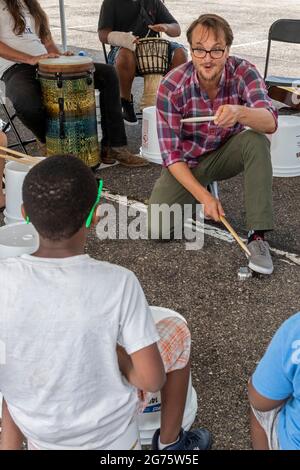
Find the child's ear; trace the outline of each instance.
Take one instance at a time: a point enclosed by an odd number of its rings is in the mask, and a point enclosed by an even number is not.
[[[21,212],[22,216],[24,219],[25,220],[26,220],[27,214],[26,212],[23,204],[21,204]]]
[[[92,225],[96,226],[99,222],[100,221],[99,208],[99,204],[98,204],[95,209],[93,215],[91,225]]]

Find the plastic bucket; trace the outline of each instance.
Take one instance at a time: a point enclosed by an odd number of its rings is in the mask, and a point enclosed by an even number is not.
[[[156,429],[160,428],[160,415],[161,401],[160,392],[153,394],[148,405],[145,409],[143,413],[138,416],[139,422],[139,427],[141,443],[143,445],[151,445],[152,437]],[[197,397],[196,392],[192,386],[191,375],[190,376],[189,383],[184,414],[182,426],[185,430],[190,429],[195,419],[197,411]],[[166,308],[151,306],[151,312],[156,323],[166,317],[177,317],[185,321],[184,317],[177,312]]]
[[[276,177],[293,177],[300,176],[300,116],[294,116],[280,115],[278,119],[278,129],[273,135],[269,136],[271,141],[271,155],[273,170],[273,175]]]
[[[162,159],[158,139],[157,129],[156,112],[156,106],[150,106],[143,109],[142,132],[142,145],[140,149],[140,155],[149,161],[153,163],[162,164]]]
[[[6,203],[6,208],[5,215],[7,219],[23,220],[21,212],[22,196],[22,187],[24,179],[26,175],[31,167],[30,166],[15,162],[8,162],[5,166],[5,181]]]
[[[23,217],[19,218],[13,217],[8,215],[7,211],[5,209],[3,213],[4,215],[4,222],[6,225],[20,223],[24,222],[24,218]]]
[[[33,253],[38,249],[39,245],[39,239],[38,234],[32,224],[27,224],[24,222],[18,223],[0,227],[0,258],[4,258],[20,256],[23,254],[29,254]]]

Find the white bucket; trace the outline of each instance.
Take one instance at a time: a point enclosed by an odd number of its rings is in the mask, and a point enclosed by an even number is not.
[[[275,134],[269,136],[271,141],[271,155],[273,170],[273,175],[276,177],[293,177],[300,176],[300,116],[294,116],[280,115],[278,121],[278,129]]]
[[[151,444],[152,438],[154,433],[160,426],[160,415],[161,401],[160,392],[152,395],[150,402],[144,411],[139,417],[139,426],[141,445],[147,445]],[[192,386],[191,375],[190,376],[189,383],[184,414],[182,426],[185,430],[190,429],[195,419],[197,411],[197,397],[196,392]],[[184,317],[178,313],[167,308],[150,306],[151,312],[156,323],[166,317],[177,317],[185,321]]]
[[[22,187],[24,179],[26,175],[31,167],[30,166],[15,162],[8,162],[5,166],[5,183],[6,203],[6,207],[5,216],[7,220],[12,219],[10,220],[21,221],[23,220],[21,212],[22,196]]]
[[[27,224],[24,222],[18,223],[0,227],[0,258],[5,258],[19,256],[23,254],[29,254],[33,253],[38,249],[39,245],[39,239],[38,234],[32,224]]]
[[[8,214],[6,210],[3,211],[4,217],[4,223],[7,225],[18,223],[20,223],[24,222],[24,218],[22,217],[18,218],[10,216]]]
[[[140,155],[149,161],[153,163],[162,164],[162,159],[158,139],[157,129],[156,112],[156,106],[151,106],[143,109],[142,134],[142,145],[140,149]]]

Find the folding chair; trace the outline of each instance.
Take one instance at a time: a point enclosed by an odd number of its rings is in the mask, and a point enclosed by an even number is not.
[[[27,154],[26,146],[34,142],[36,142],[36,138],[29,139],[23,140],[22,139],[15,125],[14,121],[17,116],[15,112],[12,114],[10,114],[6,105],[0,96],[0,108],[3,112],[5,117],[5,123],[3,128],[2,129],[3,132],[7,132],[11,129],[12,130],[14,134],[16,139],[16,143],[10,144],[8,147],[10,148],[21,147],[23,152]]]
[[[300,77],[296,78],[289,77],[275,76],[271,75],[267,76],[270,55],[271,45],[272,41],[282,42],[287,43],[300,44],[300,20],[290,19],[279,19],[272,24],[269,30],[268,39],[268,43],[264,75],[264,79],[267,87],[276,86],[283,86],[290,87],[297,82],[300,84]]]

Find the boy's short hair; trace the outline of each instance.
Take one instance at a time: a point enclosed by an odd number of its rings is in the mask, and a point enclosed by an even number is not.
[[[83,225],[89,214],[97,197],[97,181],[91,169],[84,164],[79,158],[68,155],[55,155],[47,158],[43,161],[33,167],[25,177],[22,190],[24,208],[32,223],[40,235],[44,238],[56,241],[72,237]]]
[[[230,47],[232,44],[234,39],[232,30],[229,24],[225,19],[218,15],[214,14],[203,14],[190,25],[187,31],[187,39],[190,45],[192,44],[192,34],[195,28],[199,25],[201,25],[209,30],[212,30],[217,38],[219,37],[220,31],[223,31],[225,38],[226,46]]]

